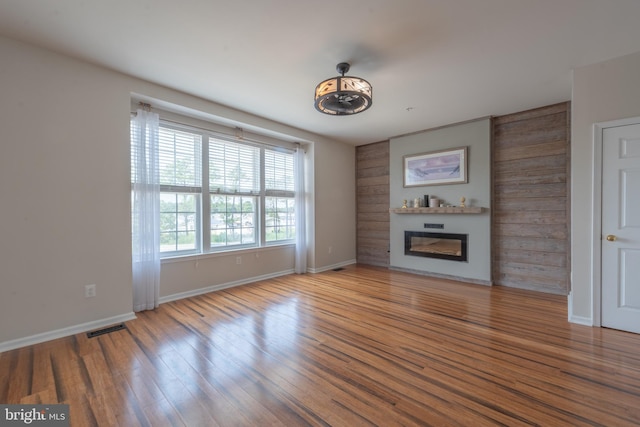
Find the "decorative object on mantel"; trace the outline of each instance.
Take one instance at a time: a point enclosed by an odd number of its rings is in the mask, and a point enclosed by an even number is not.
[[[432,195],[429,201],[429,207],[439,207],[440,203],[440,201],[437,197],[433,196]]]
[[[407,207],[407,200],[405,199],[403,200],[402,209],[406,209]]]
[[[467,147],[459,147],[461,148],[450,149],[427,153],[411,155],[407,155],[403,157],[403,186],[408,187],[434,185],[468,183],[467,170]]]
[[[430,206],[429,203],[429,195],[424,195],[424,207],[428,207]]]
[[[413,203],[413,207],[415,208],[419,208],[421,207],[420,204],[420,198],[415,198]]]
[[[484,212],[486,208],[478,207],[457,207],[451,206],[449,207],[428,207],[412,208],[390,208],[388,212],[399,214],[479,214]]]
[[[370,83],[363,79],[358,77],[345,77],[344,74],[350,70],[350,64],[344,62],[337,64],[336,70],[342,75],[325,80],[317,85],[315,91],[315,108],[320,112],[331,115],[353,115],[364,111],[371,107],[372,103],[372,87]]]
[[[465,203],[466,199],[465,197],[461,197],[460,200],[460,207],[464,208],[465,207]]]

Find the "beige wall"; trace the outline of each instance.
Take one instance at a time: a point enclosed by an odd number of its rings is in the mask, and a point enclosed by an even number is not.
[[[594,205],[594,168],[599,166],[594,164],[594,150],[593,127],[595,123],[640,116],[640,52],[604,62],[580,68],[574,70],[572,109],[572,170],[571,174],[572,190],[572,289],[569,299],[569,319],[573,322],[598,325],[599,314],[598,297],[594,297],[594,289],[599,269],[598,262],[593,260],[592,251],[600,242],[600,231],[593,226],[597,209]]]
[[[0,343],[36,334],[129,313],[132,308],[130,247],[128,161],[128,88],[125,79],[108,71],[0,38],[0,151],[0,237]],[[84,284],[97,284],[97,298],[84,299]]]
[[[355,260],[355,206],[354,147],[333,141],[149,83],[4,38],[0,39],[0,201],[0,350],[76,332],[130,317],[132,308],[131,272],[129,155],[129,113],[131,94],[136,93],[184,106],[253,130],[260,128],[312,142],[308,151],[311,189],[310,204],[318,206],[318,211],[310,214],[317,219],[310,223],[310,266],[317,271]],[[235,265],[236,255],[193,258],[180,262],[164,263],[161,282],[163,298],[168,299],[209,287],[240,283],[289,271],[293,268],[292,247],[241,252],[242,269]],[[97,284],[97,297],[84,299],[84,285]],[[313,233],[322,236],[320,244],[313,239]],[[332,244],[334,252],[320,256]]]
[[[356,218],[355,147],[336,143],[314,144],[316,165],[314,177],[315,181],[315,256],[310,268],[315,271],[356,262]]]

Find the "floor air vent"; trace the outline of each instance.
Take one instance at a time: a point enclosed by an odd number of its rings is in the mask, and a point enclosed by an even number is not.
[[[87,333],[87,337],[90,338],[96,337],[102,335],[121,330],[126,329],[126,326],[123,324],[119,324],[117,325],[116,325],[101,329],[93,331]]]
[[[341,267],[339,267],[332,270],[333,271],[342,271],[345,269]]]

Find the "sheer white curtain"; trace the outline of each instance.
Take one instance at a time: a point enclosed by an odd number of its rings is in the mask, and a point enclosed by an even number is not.
[[[295,262],[294,271],[299,274],[306,273],[307,269],[306,213],[305,175],[304,170],[305,153],[303,147],[298,146],[295,155],[294,167],[295,181],[295,212],[296,216],[295,220],[296,228],[295,255]]]
[[[160,207],[159,162],[158,148],[159,144],[159,118],[158,114],[139,109],[132,122],[131,133],[132,155],[132,269],[133,277],[133,295],[134,311],[150,310],[158,307],[159,293],[160,271],[159,213]]]

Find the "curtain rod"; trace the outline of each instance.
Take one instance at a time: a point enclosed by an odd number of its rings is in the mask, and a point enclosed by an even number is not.
[[[140,101],[138,104],[142,109],[148,112],[152,111],[151,110],[151,104]]]
[[[288,151],[294,150],[293,149],[279,144],[258,139],[244,136],[244,130],[239,127],[234,128],[228,127],[229,131],[233,130],[235,133],[227,133],[222,131],[218,131],[195,125],[160,117],[160,121],[180,127],[195,129],[206,132],[224,140],[234,141],[232,140],[240,141],[255,145],[259,145],[282,149]],[[281,141],[284,143],[288,143],[299,147],[303,145],[298,142]],[[137,112],[131,112],[134,117]]]
[[[258,138],[247,137],[243,128],[237,126],[233,128],[232,127],[218,124],[214,124],[215,126],[219,126],[233,132],[234,133],[211,129],[190,123],[185,123],[178,120],[160,116],[160,120],[175,125],[189,127],[210,133],[223,139],[235,140],[240,141],[288,150],[287,151],[292,149],[276,143],[266,141],[261,139],[259,134],[253,134]],[[150,112],[152,107],[151,104],[140,101],[137,103],[143,110]],[[287,141],[283,140],[280,142],[287,144],[291,144],[300,147],[304,145],[297,141]],[[180,114],[173,113],[169,111],[165,111],[170,115],[180,117]],[[131,114],[135,116],[137,113],[132,111]],[[159,110],[163,112],[166,110]]]

